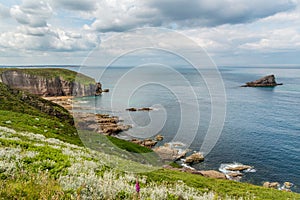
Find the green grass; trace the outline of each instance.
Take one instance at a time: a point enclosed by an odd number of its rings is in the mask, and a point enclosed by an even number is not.
[[[40,171],[45,171],[49,172],[50,175],[56,178],[57,178],[62,174],[65,172],[66,168],[70,166],[70,162],[68,156],[62,154],[62,150],[60,149],[55,149],[49,146],[37,146],[33,145],[33,143],[26,141],[18,141],[2,139],[0,137],[0,147],[19,147],[23,149],[26,149],[26,151],[34,151],[39,153],[34,157],[28,157],[22,160],[22,164],[24,165],[24,169],[25,169],[31,172],[37,173]],[[48,161],[52,161],[53,162],[48,162]]]
[[[7,127],[12,128],[19,131],[28,131],[45,135],[47,137],[57,138],[63,141],[65,141],[73,144],[82,145],[80,138],[78,137],[76,128],[73,126],[74,122],[72,115],[64,108],[56,104],[41,98],[35,95],[32,95],[26,92],[15,89],[11,89],[4,84],[0,83],[0,125]]]
[[[222,199],[228,196],[237,198],[242,197],[245,199],[270,200],[282,200],[291,199],[295,200],[300,199],[300,194],[290,192],[286,192],[273,189],[265,188],[260,186],[256,186],[251,184],[243,183],[227,180],[223,180],[208,178],[202,176],[186,173],[164,169],[155,171],[144,174],[152,181],[157,182],[164,182],[166,181],[170,183],[174,183],[181,180],[189,186],[197,188],[203,192],[212,191],[218,194],[218,196]]]
[[[144,147],[134,143],[125,141],[121,139],[115,137],[109,136],[107,136],[108,140],[118,147],[129,152],[138,153],[148,153],[153,152],[152,150],[146,147]]]
[[[161,166],[162,164],[157,154],[153,150],[146,147],[141,146],[137,144],[114,137],[110,136],[106,136],[101,134],[89,131],[83,130],[78,130],[78,133],[84,145],[85,146],[94,150],[105,153],[109,155],[121,156],[129,160],[134,161],[145,164],[150,164],[154,166]]]
[[[49,118],[33,115],[25,114],[18,112],[14,112],[10,111],[0,110],[0,126],[4,126],[13,129],[17,131],[23,131],[41,134],[49,138],[56,138],[69,143],[74,144],[81,146],[82,144],[81,140],[77,135],[77,131],[73,126],[68,123],[62,122],[54,118]]]
[[[4,134],[0,134],[0,150],[5,151],[9,149],[21,149],[20,156],[27,152],[35,152],[39,153],[32,157],[24,156],[17,159],[12,152],[6,154],[14,157],[13,158],[5,157],[0,159],[8,162],[15,160],[18,164],[14,173],[2,174],[0,165],[0,199],[49,199],[53,198],[62,199],[70,199],[72,195],[76,194],[83,195],[87,190],[85,184],[79,184],[74,188],[69,190],[62,187],[59,181],[61,176],[67,177],[71,176],[77,181],[76,177],[81,173],[87,173],[91,170],[95,170],[96,176],[103,177],[106,172],[113,170],[118,175],[107,179],[112,181],[119,177],[124,176],[126,173],[119,171],[120,165],[129,166],[142,169],[146,167],[151,168],[147,166],[101,152],[92,152],[82,147],[70,146],[67,143],[53,142],[52,143],[45,139],[39,137],[36,139],[28,133],[11,132]],[[230,199],[239,199],[237,198],[250,199],[273,200],[280,199],[300,199],[300,194],[279,191],[274,189],[269,189],[249,184],[225,180],[213,179],[191,174],[163,169],[156,170],[152,166],[153,171],[146,172],[137,174],[140,177],[147,177],[147,181],[141,184],[141,188],[147,188],[154,191],[156,187],[166,187],[175,188],[179,180],[183,182],[190,188],[194,188],[202,194],[212,192],[215,194],[215,199],[224,199],[230,197]],[[133,189],[129,191],[121,191],[114,193],[116,197],[108,199],[131,199],[134,191]],[[77,167],[76,172],[68,172],[68,168],[78,163],[82,164]],[[166,199],[179,199],[171,190]],[[96,169],[92,165],[84,164],[86,160],[98,163]],[[111,163],[117,164],[116,169],[111,168]],[[134,180],[125,184],[131,184],[134,188]],[[67,153],[63,151],[64,148],[69,149]],[[86,166],[90,166],[90,169],[82,169]],[[95,181],[95,174],[93,177],[87,176]],[[94,190],[100,187],[96,183]],[[72,185],[72,179],[67,184]],[[86,180],[87,185],[90,180]],[[118,143],[122,141],[116,140]],[[88,187],[92,187],[93,183],[92,184]]]
[[[26,199],[31,200],[46,199],[71,199],[69,195],[64,192],[57,181],[49,177],[47,173],[43,172],[45,173],[40,173],[20,174],[17,176],[4,180],[0,179],[0,199],[6,200],[13,199]]]
[[[1,69],[0,70],[0,74],[4,72],[5,71],[10,71],[14,70],[15,71],[19,71],[32,75],[47,78],[51,78],[62,77],[64,80],[69,81],[75,81],[80,83],[84,85],[95,84],[95,80],[94,79],[80,73],[66,69],[56,68],[36,68],[32,69],[26,68],[3,68]]]

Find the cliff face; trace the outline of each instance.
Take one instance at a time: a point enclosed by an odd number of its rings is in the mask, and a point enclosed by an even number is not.
[[[16,69],[9,69],[2,72],[0,76],[0,82],[5,84],[12,88],[16,88],[27,91],[33,94],[41,96],[88,96],[95,95],[96,88],[96,84],[94,80],[88,77],[84,77],[89,81],[84,83],[78,82],[76,79],[76,73],[68,70],[72,76],[67,81],[64,76],[58,75],[58,71],[52,72],[56,75],[51,74],[51,70],[56,70],[60,71],[62,69],[57,69],[45,70],[45,73],[43,75],[41,72],[37,73],[33,73],[35,69],[31,69],[32,71],[28,70]],[[65,69],[63,72],[66,73]]]

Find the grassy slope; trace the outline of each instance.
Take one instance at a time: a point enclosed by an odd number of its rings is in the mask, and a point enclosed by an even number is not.
[[[207,178],[198,175],[189,174],[181,172],[167,170],[163,169],[165,170],[160,170],[148,173],[144,173],[146,174],[150,180],[157,182],[167,181],[170,182],[176,182],[177,180],[181,180],[189,186],[197,188],[204,192],[213,191],[222,199],[229,195],[232,198],[237,198],[241,197],[245,199],[273,200],[300,199],[300,194],[276,190],[274,189],[264,188],[260,186],[257,186],[250,184],[226,180],[222,180]]]
[[[127,173],[111,168],[114,164],[131,166],[131,168],[150,169],[152,167],[147,166],[100,152],[96,152],[80,147],[61,142],[57,140],[48,139],[36,134],[8,131],[3,130],[0,126],[0,154],[5,157],[0,157],[0,199],[22,199],[50,199],[54,197],[61,199],[75,199],[78,195],[84,199],[91,196],[103,195],[103,199],[133,199],[134,193],[134,183],[135,177]],[[208,195],[208,199],[256,199],[267,200],[300,199],[300,195],[295,193],[283,192],[273,189],[269,189],[244,183],[206,178],[198,175],[194,175],[185,173],[161,169],[144,173],[140,173],[138,177],[146,177],[146,181],[141,182],[142,193],[141,193],[142,199],[178,199],[179,194],[200,196],[208,194],[214,195]],[[17,167],[13,166],[12,163],[17,163]],[[127,180],[129,175],[132,180]],[[183,183],[177,182],[181,179]],[[155,193],[155,198],[151,195]]]
[[[64,80],[69,81],[74,81],[79,82],[85,85],[94,84],[95,84],[95,80],[94,79],[80,73],[75,72],[70,70],[58,68],[21,68],[1,68],[0,70],[0,74],[4,72],[5,71],[13,70],[17,71],[21,71],[25,73],[37,76],[48,78],[62,77]]]
[[[58,105],[26,92],[14,89],[9,89],[5,84],[0,83],[0,126],[5,126],[20,131],[28,131],[45,135],[49,137],[57,138],[67,142],[79,145],[83,145],[77,135],[77,131],[73,124],[73,118],[66,109]]]
[[[0,198],[8,199],[13,198],[38,199],[40,198],[54,196],[60,199],[70,199],[70,194],[77,193],[81,186],[71,190],[67,190],[61,187],[57,178],[65,175],[72,164],[71,160],[73,159],[73,164],[77,162],[77,155],[75,160],[71,155],[63,154],[62,150],[56,149],[50,146],[35,146],[42,141],[34,141],[23,136],[11,134],[12,139],[0,139],[0,150],[9,150],[9,148],[21,148],[23,152],[30,151],[38,152],[38,156],[25,158],[18,163],[22,164],[23,169],[19,172],[15,172],[15,176],[7,177],[2,171],[6,169],[0,169]],[[67,120],[68,112],[59,106],[43,100],[38,97],[16,90],[12,90],[0,83],[0,126],[10,127],[18,131],[26,131],[41,134],[47,137],[56,138],[69,143],[82,145],[80,139],[73,133],[77,130],[72,126],[72,120]],[[300,195],[298,194],[278,191],[273,189],[268,189],[248,184],[222,180],[210,179],[195,175],[161,169],[143,174],[148,177],[148,186],[142,184],[142,187],[151,187],[152,183],[164,186],[166,182],[171,185],[177,183],[180,179],[188,186],[194,188],[201,193],[211,191],[217,196],[223,199],[228,195],[232,198],[239,197],[246,199],[300,199]],[[102,158],[96,162],[102,163],[101,170],[97,169],[96,172],[102,174],[110,169],[107,165],[118,163],[120,165],[130,165],[131,161],[114,157],[116,156],[100,153]],[[118,146],[130,151],[146,152],[150,151],[126,142],[113,138],[108,139]],[[35,107],[37,105],[45,105],[50,107],[55,110],[58,115],[49,115],[49,109],[42,109]],[[132,194],[130,193],[120,193],[121,197],[115,199],[121,199],[124,195],[130,199]],[[142,169],[147,167],[137,163],[132,165]],[[24,96],[29,96],[30,102],[24,100]],[[89,161],[95,158],[84,158]],[[21,140],[14,140],[16,136]],[[175,196],[168,196],[171,200]],[[21,171],[26,170],[26,175]],[[108,159],[103,159],[106,155]],[[39,193],[31,191],[40,191]],[[19,165],[16,169],[20,169]],[[42,176],[42,179],[37,178]]]

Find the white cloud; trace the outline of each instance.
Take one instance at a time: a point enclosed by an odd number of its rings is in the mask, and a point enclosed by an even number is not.
[[[242,45],[241,44],[241,48],[248,50],[253,50],[262,52],[266,53],[267,52],[280,52],[291,51],[300,50],[300,32],[296,30],[288,28],[289,29],[284,28],[286,29],[282,29],[272,30],[264,33],[262,38],[258,41],[256,42],[246,43]]]
[[[42,1],[26,0],[20,5],[16,5],[11,8],[10,11],[11,16],[14,18],[21,24],[27,25],[33,27],[42,27],[47,26],[47,20],[51,17],[53,12],[52,9],[47,1]]]
[[[97,34],[92,33],[88,33],[68,32],[61,29],[55,28],[29,28],[25,26],[21,26],[17,31],[13,32],[7,32],[0,34],[0,45],[4,48],[19,50],[23,50],[48,51],[79,51],[90,50],[98,45],[100,42]]]
[[[171,27],[174,25],[180,28],[191,28],[205,26],[211,27],[226,24],[235,24],[252,22],[255,20],[273,15],[277,13],[287,11],[295,8],[297,4],[293,1],[279,0],[275,1],[271,0],[262,1],[258,0],[247,1],[241,0],[226,0],[222,1],[212,0],[193,0],[189,1],[183,0],[149,0],[145,1],[127,0],[119,2],[115,1],[104,0],[97,4],[97,10],[92,15],[97,18],[89,28],[102,32],[117,31],[121,32],[132,28],[148,26],[158,26]]]
[[[87,52],[99,44],[99,33],[103,39],[118,32],[123,32],[129,29],[144,27],[162,27],[173,28],[190,37],[209,52],[218,63],[222,63],[222,59],[226,58],[228,62],[232,59],[234,64],[238,58],[242,62],[257,53],[292,52],[300,51],[300,19],[299,0],[268,0],[264,1],[254,0],[250,1],[238,0],[225,0],[221,1],[213,0],[149,0],[145,1],[129,0],[118,1],[114,0],[37,0],[23,0],[22,2],[16,1],[0,4],[0,18],[6,20],[0,20],[0,48],[1,56],[8,52],[28,58],[34,62],[35,58],[30,55],[48,55],[55,56],[63,54],[73,60],[84,51]],[[108,53],[117,54],[124,48],[130,49],[131,44],[125,42],[123,46],[113,46]],[[168,45],[166,40],[166,43],[161,42],[161,46]],[[136,45],[143,41],[136,40]]]

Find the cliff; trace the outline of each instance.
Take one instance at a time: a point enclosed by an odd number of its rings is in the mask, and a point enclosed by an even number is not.
[[[88,96],[95,95],[95,91],[102,92],[101,84],[96,84],[95,80],[82,74],[72,71],[65,69],[50,68],[44,69],[38,68],[40,69],[1,69],[0,74],[0,82],[1,82],[7,85],[11,88],[15,88],[28,91],[29,93],[34,94],[41,96]]]
[[[282,85],[282,83],[277,83],[275,79],[275,76],[273,75],[270,75],[266,76],[262,78],[255,81],[245,83],[247,84],[242,86],[243,87],[273,87],[278,85]]]

